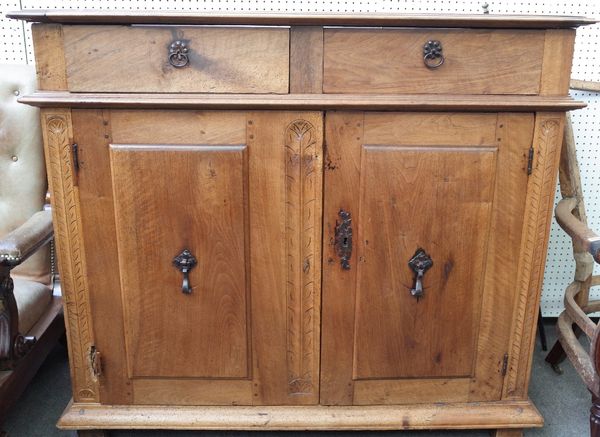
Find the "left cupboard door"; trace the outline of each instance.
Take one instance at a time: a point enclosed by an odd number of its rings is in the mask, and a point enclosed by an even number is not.
[[[74,140],[78,145],[79,170],[77,175],[91,314],[96,349],[102,354],[103,373],[100,377],[100,402],[108,404],[223,405],[318,404],[319,382],[320,266],[322,167],[322,113],[207,111],[73,110],[72,115]]]

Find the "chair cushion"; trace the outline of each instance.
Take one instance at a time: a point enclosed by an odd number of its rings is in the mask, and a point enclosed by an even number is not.
[[[52,295],[51,288],[39,282],[18,278],[14,278],[14,291],[19,317],[19,332],[26,335],[32,327],[40,318],[47,308],[51,301]]]
[[[27,65],[0,65],[0,238],[22,224],[32,215],[43,208],[47,187],[43,148],[38,109],[17,102],[18,97],[35,91],[35,67]],[[50,284],[49,268],[49,253],[47,247],[43,248],[14,270],[15,275],[20,275],[24,278]]]

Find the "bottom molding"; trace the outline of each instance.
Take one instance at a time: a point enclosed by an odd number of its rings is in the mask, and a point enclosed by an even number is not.
[[[543,426],[543,418],[530,400],[469,403],[447,403],[383,406],[156,406],[103,405],[88,403],[70,403],[57,424],[60,429],[161,429],[184,430],[396,430],[413,429],[526,428]]]

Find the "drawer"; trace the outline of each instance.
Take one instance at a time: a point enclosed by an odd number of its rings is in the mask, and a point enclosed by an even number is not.
[[[326,29],[324,33],[324,60],[323,93],[372,93],[391,94],[395,93],[434,94],[535,94],[539,93],[545,37],[545,30],[423,29]],[[440,41],[442,58],[430,54],[429,67],[424,63],[424,48],[429,41]]]
[[[79,92],[147,92],[198,93],[288,93],[289,84],[289,30],[285,28],[255,28],[176,26],[75,26],[63,26],[65,55],[69,90]],[[187,52],[179,57],[177,51],[185,48]]]

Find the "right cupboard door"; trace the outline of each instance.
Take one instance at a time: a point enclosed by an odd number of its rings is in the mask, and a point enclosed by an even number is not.
[[[512,321],[527,183],[527,161],[534,128],[534,114],[488,113],[407,113],[329,112],[326,117],[326,138],[323,277],[322,362],[321,403],[331,405],[394,404],[429,402],[462,402],[500,399]]]

